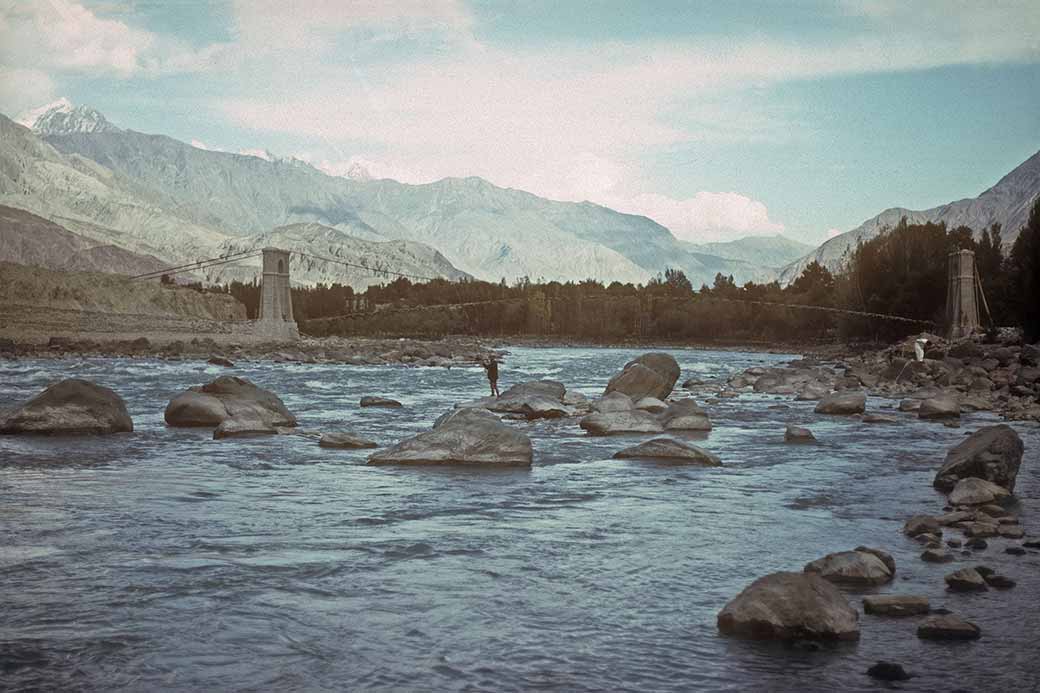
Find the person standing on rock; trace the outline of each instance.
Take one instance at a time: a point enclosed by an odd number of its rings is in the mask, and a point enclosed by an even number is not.
[[[492,396],[496,397],[500,396],[497,383],[498,381],[498,363],[496,357],[492,355],[482,362],[482,364],[486,372],[489,382]]]

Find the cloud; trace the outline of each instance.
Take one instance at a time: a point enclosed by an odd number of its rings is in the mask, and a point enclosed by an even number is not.
[[[781,233],[785,230],[784,225],[770,219],[766,205],[739,193],[702,191],[695,194],[692,198],[680,200],[657,194],[641,194],[629,200],[615,200],[616,208],[621,211],[648,216],[670,229],[677,238],[693,242],[728,240],[743,236]]]
[[[0,64],[0,107],[4,113],[11,116],[18,114],[16,121],[26,126],[26,120],[31,125],[40,114],[52,105],[56,105],[54,98],[55,86],[48,74],[36,69],[8,68]],[[40,103],[47,103],[46,107],[40,107]]]
[[[832,227],[832,228],[827,229],[826,234],[826,239],[830,239],[835,237],[845,232],[837,228]]]
[[[0,63],[9,66],[55,71],[79,72],[96,75],[100,73],[125,78],[141,74],[152,76],[161,74],[196,71],[209,67],[226,47],[218,44],[196,49],[180,41],[131,26],[121,20],[99,16],[96,12],[73,0],[49,0],[45,2],[17,2],[0,6]]]

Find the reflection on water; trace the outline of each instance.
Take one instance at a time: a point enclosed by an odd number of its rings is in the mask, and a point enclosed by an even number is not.
[[[944,500],[929,485],[945,450],[989,418],[972,414],[958,431],[904,417],[899,425],[870,427],[852,419],[818,419],[809,404],[752,394],[708,406],[715,428],[700,444],[723,457],[724,468],[700,469],[610,459],[629,439],[586,437],[573,421],[512,422],[530,433],[536,450],[533,469],[505,471],[366,467],[364,451],[322,449],[307,435],[213,441],[209,431],[166,429],[161,415],[168,398],[223,371],[200,363],[89,359],[81,361],[0,361],[0,407],[31,396],[57,378],[75,375],[112,387],[127,400],[137,433],[109,438],[0,438],[0,677],[9,689],[253,690],[878,690],[863,672],[878,658],[897,660],[917,675],[903,690],[1025,690],[1039,679],[1034,637],[1040,626],[1040,553],[1008,557],[999,538],[988,551],[946,566],[920,562],[920,546],[899,533],[907,514],[939,511]],[[983,640],[957,645],[918,641],[915,621],[864,617],[860,643],[816,649],[719,638],[714,618],[724,603],[756,577],[862,544],[883,546],[898,560],[898,579],[884,591],[924,594],[982,626]],[[309,433],[345,428],[386,445],[423,429],[456,402],[485,395],[482,370],[245,363],[233,371],[279,393]],[[502,384],[550,376],[593,397],[635,352],[615,349],[515,349],[502,368]],[[941,577],[956,567],[984,562],[1019,581],[1013,591],[945,595]],[[783,357],[729,352],[674,351],[686,377],[711,378]],[[1018,485],[1024,524],[1033,530],[1040,497],[1040,430],[1022,425],[1027,454]],[[784,445],[786,423],[812,426],[820,445]],[[358,408],[362,395],[386,395],[405,403],[401,410]]]

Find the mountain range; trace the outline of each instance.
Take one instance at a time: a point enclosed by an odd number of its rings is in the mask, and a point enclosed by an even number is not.
[[[668,229],[645,217],[620,213],[597,204],[551,201],[523,191],[498,187],[480,178],[450,178],[423,185],[410,185],[387,179],[373,180],[361,170],[344,177],[330,176],[297,159],[253,156],[201,149],[166,136],[146,134],[114,126],[97,110],[62,102],[36,116],[30,130],[0,115],[0,203],[30,211],[89,239],[176,263],[216,256],[231,248],[250,247],[270,239],[316,255],[358,257],[376,252],[363,242],[377,243],[384,266],[423,275],[452,277],[468,275],[487,280],[541,279],[643,282],[669,268],[682,269],[695,284],[712,282],[716,273],[732,274],[737,281],[770,279],[788,257],[767,258],[768,253],[741,254],[735,244],[725,255],[677,240]],[[294,279],[303,283],[343,279],[360,288],[385,277],[338,273],[333,265],[293,264]],[[255,270],[231,266],[219,274],[239,276]]]
[[[849,254],[859,243],[864,242],[897,225],[904,216],[911,224],[935,223],[944,222],[949,230],[961,226],[970,227],[977,235],[995,223],[1000,223],[1005,251],[1010,247],[1027,221],[1030,207],[1040,192],[1040,152],[1037,152],[977,197],[959,200],[922,211],[917,211],[899,207],[887,209],[854,229],[831,238],[814,251],[784,267],[780,273],[780,282],[785,285],[792,282],[815,260],[833,272],[840,271]]]
[[[836,271],[848,249],[906,217],[913,222],[932,220],[981,229],[995,221],[1004,224],[1005,239],[1012,240],[1040,186],[1040,154],[1035,155],[981,196],[918,212],[895,207],[814,249],[781,236],[750,237],[727,243],[691,243],[678,240],[667,228],[644,216],[624,214],[597,204],[553,201],[523,191],[498,187],[480,178],[450,178],[416,186],[387,179],[375,180],[359,167],[344,176],[331,176],[298,159],[247,155],[204,149],[164,136],[116,127],[95,109],[62,101],[24,121],[28,128],[0,114],[0,205],[25,210],[54,223],[80,240],[54,246],[68,250],[73,245],[115,248],[173,265],[271,244],[297,250],[291,266],[295,283],[342,281],[359,289],[387,279],[387,275],[341,264],[374,266],[420,276],[513,281],[524,276],[533,280],[644,282],[670,268],[681,269],[695,286],[712,283],[716,274],[732,275],[736,281],[791,281],[814,259]],[[217,267],[199,278],[217,281],[255,277],[258,266],[254,260]],[[62,266],[64,256],[54,258],[50,266]]]

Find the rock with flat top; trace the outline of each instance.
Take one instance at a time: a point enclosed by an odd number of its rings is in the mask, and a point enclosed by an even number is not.
[[[620,392],[611,392],[591,404],[593,411],[600,413],[613,413],[625,411],[632,411],[636,406],[631,397]]]
[[[949,494],[948,498],[950,503],[956,506],[979,505],[991,504],[1009,497],[1010,493],[1003,487],[983,479],[968,477],[959,480]]]
[[[928,597],[905,595],[872,595],[863,598],[864,612],[868,614],[895,617],[903,617],[930,613],[930,603]]]
[[[259,419],[251,418],[231,418],[223,421],[214,429],[213,438],[219,439],[268,435],[278,434],[277,428]]]
[[[133,423],[122,398],[112,390],[83,379],[66,379],[48,387],[43,392],[20,407],[5,412],[0,418],[0,434],[79,435],[103,435],[133,431]]]
[[[918,625],[917,636],[922,639],[945,640],[974,640],[980,637],[981,631],[978,626],[953,614],[931,615]]]
[[[726,605],[718,615],[717,624],[720,631],[725,634],[758,639],[801,640],[855,640],[859,638],[859,614],[835,586],[813,573],[778,572],[757,579]]]
[[[644,397],[635,403],[635,408],[639,410],[647,411],[651,413],[658,414],[662,413],[669,407],[666,403],[654,397]]]
[[[591,435],[610,435],[640,433],[648,434],[657,433],[662,433],[664,429],[657,417],[647,412],[632,410],[608,413],[595,413],[582,418],[579,425]]]
[[[624,449],[614,454],[614,458],[625,459],[659,459],[668,461],[709,466],[721,466],[721,461],[717,456],[694,445],[667,438],[658,438]]]
[[[985,591],[988,589],[985,581],[981,574],[974,568],[964,568],[945,576],[944,580],[949,590],[960,592]]]
[[[366,396],[361,398],[359,405],[363,407],[401,408],[403,406],[401,402],[389,398],[378,396]]]
[[[835,415],[848,415],[861,414],[865,411],[866,399],[865,393],[858,391],[840,391],[828,395],[822,398],[815,407],[815,413]]]
[[[942,395],[942,396],[926,399],[922,401],[918,410],[918,416],[922,419],[952,419],[959,418],[960,414],[960,406],[957,400],[953,397],[949,395]]]
[[[712,430],[712,424],[706,412],[692,399],[687,398],[669,404],[666,410],[659,415],[659,420],[667,431],[685,431],[706,432]]]
[[[940,525],[935,517],[926,515],[916,515],[907,520],[904,526],[904,533],[911,537],[914,537],[928,533],[941,533]]]
[[[322,435],[319,441],[319,446],[326,448],[351,449],[365,449],[378,447],[377,443],[346,432],[329,432]]]

